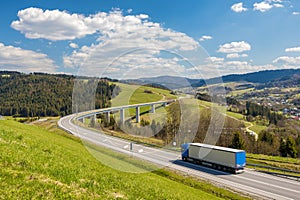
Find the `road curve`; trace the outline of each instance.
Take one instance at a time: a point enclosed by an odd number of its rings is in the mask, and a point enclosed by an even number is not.
[[[106,147],[119,152],[132,155],[138,158],[160,165],[167,166],[172,169],[180,171],[185,174],[207,180],[211,182],[224,187],[228,187],[241,192],[245,194],[249,194],[257,198],[268,199],[276,199],[280,200],[291,199],[300,199],[300,182],[257,172],[252,170],[248,169],[242,174],[234,175],[208,168],[181,161],[179,153],[169,151],[161,149],[152,148],[135,144],[131,152],[129,148],[130,141],[117,138],[101,133],[81,127],[73,123],[72,120],[76,115],[72,115],[66,116],[60,119],[58,123],[59,127],[80,138],[100,146]]]

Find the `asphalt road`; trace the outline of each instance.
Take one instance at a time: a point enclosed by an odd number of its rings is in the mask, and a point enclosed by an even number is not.
[[[247,168],[244,173],[235,175],[196,165],[182,161],[180,157],[180,153],[178,153],[166,150],[153,148],[137,144],[132,145],[132,151],[130,148],[130,142],[128,141],[83,128],[72,123],[72,118],[76,115],[70,115],[60,119],[59,126],[69,132],[83,140],[91,142],[97,145],[112,149],[150,162],[159,165],[166,166],[172,169],[180,171],[191,176],[196,176],[202,179],[204,179],[221,186],[228,187],[241,192],[254,196],[254,198],[273,199],[285,200],[286,199],[300,199],[300,183],[299,181],[287,179],[254,171]]]

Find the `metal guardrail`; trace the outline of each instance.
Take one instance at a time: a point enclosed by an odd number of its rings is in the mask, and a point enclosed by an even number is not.
[[[255,168],[261,168],[268,169],[268,171],[258,170],[259,171],[266,172],[270,174],[282,176],[288,177],[295,178],[298,180],[300,180],[300,171],[298,171],[291,170],[280,168],[274,167],[263,165],[248,163],[247,162],[247,166],[251,166]],[[283,172],[284,173],[279,173],[270,171],[270,170],[274,170]],[[287,174],[290,173],[296,174],[298,175]]]

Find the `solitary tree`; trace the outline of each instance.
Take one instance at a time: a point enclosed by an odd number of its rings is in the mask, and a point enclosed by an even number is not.
[[[296,158],[297,154],[296,146],[295,142],[292,137],[288,137],[287,141],[286,142],[286,148],[287,154],[291,156],[292,158]]]
[[[236,132],[234,135],[232,142],[233,143],[229,146],[232,148],[239,149],[245,149],[245,145],[241,135],[239,132]]]
[[[287,157],[287,153],[286,142],[282,137],[280,140],[280,144],[279,151],[281,156],[283,157]]]

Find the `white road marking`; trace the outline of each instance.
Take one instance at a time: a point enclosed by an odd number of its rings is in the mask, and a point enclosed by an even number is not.
[[[137,151],[139,152],[140,153],[141,153],[145,150],[141,149]]]
[[[298,190],[294,190],[292,189],[286,188],[279,186],[264,182],[255,180],[256,179],[250,179],[245,177],[239,176],[235,176],[238,178],[254,182],[261,184],[266,185],[277,188],[284,190],[285,190],[295,193],[299,193],[300,195],[300,190],[296,191]]]
[[[267,178],[276,180],[282,182],[284,182],[292,184],[299,185],[300,187],[300,182],[288,180],[288,179],[276,177],[277,176],[267,175],[259,172],[248,170],[246,170],[246,173],[251,174],[256,174],[254,175],[259,176]]]

